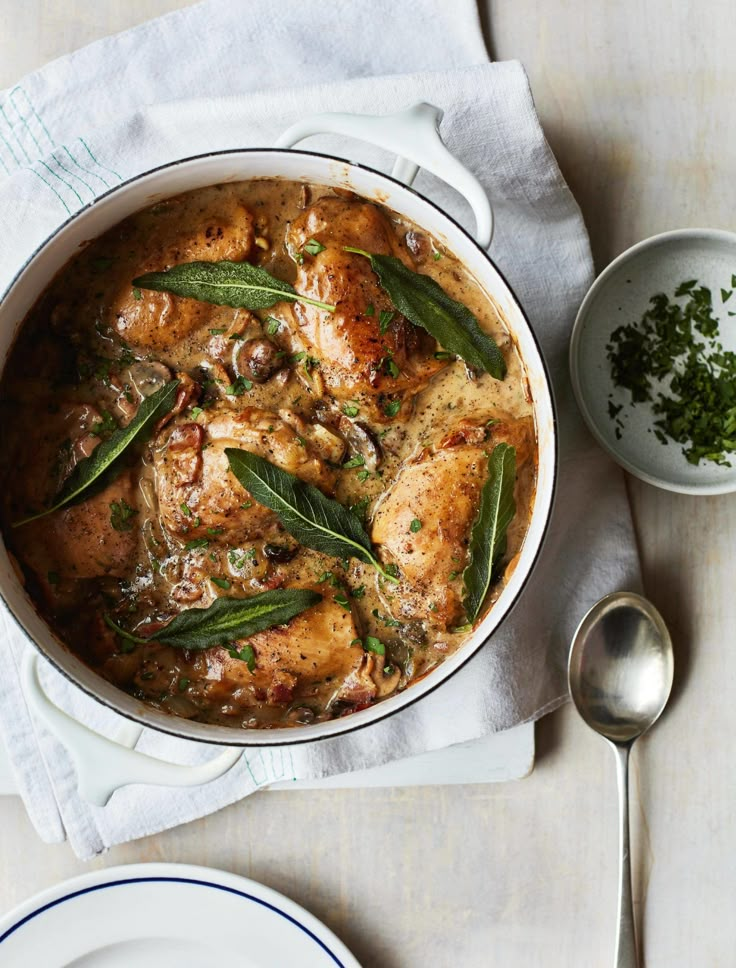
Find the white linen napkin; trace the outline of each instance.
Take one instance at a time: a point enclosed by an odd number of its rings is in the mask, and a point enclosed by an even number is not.
[[[51,733],[31,721],[19,687],[18,667],[26,642],[8,613],[1,614],[3,675],[0,679],[0,723],[27,810],[41,837],[50,842],[67,837],[80,858],[212,812],[275,780],[335,774],[446,746],[537,718],[566,699],[564,670],[569,639],[579,616],[603,593],[640,584],[639,565],[622,475],[591,442],[576,413],[567,377],[566,352],[571,320],[593,274],[584,223],[540,129],[523,69],[517,62],[488,64],[473,0],[416,0],[397,5],[390,0],[376,0],[356,6],[337,0],[249,0],[211,0],[94,44],[44,67],[0,97],[0,293],[35,247],[74,212],[131,176],[176,158],[216,149],[270,145],[285,127],[307,114],[329,110],[388,114],[423,99],[445,109],[442,130],[449,146],[481,179],[495,205],[496,231],[491,253],[519,297],[541,342],[553,376],[560,418],[561,462],[557,504],[542,558],[518,606],[486,647],[443,688],[386,721],[333,741],[246,754],[227,775],[202,788],[183,790],[134,786],[118,791],[104,809],[90,806],[79,798],[69,757]],[[100,732],[111,735],[120,719],[47,667],[42,678],[57,704]],[[137,748],[181,763],[211,758],[212,748],[145,730]],[[309,141],[307,146],[387,169],[391,159],[376,149],[327,137]],[[435,178],[421,172],[414,186],[466,224],[473,224],[464,202]]]

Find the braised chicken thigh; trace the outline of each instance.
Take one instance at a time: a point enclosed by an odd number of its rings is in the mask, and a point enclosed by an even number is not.
[[[234,643],[235,649],[212,649],[207,656],[207,678],[205,689],[208,698],[234,706],[240,711],[264,701],[279,703],[311,700],[325,681],[334,683],[332,701],[367,703],[376,695],[377,687],[369,673],[369,657],[364,653],[352,614],[329,598],[285,625],[252,635],[249,640],[256,657],[256,669],[252,675],[241,660],[232,657],[231,651],[237,651],[239,643]]]
[[[84,263],[92,289],[95,312],[99,327],[107,327],[135,352],[143,355],[151,353],[165,356],[168,363],[173,358],[176,346],[198,329],[213,323],[222,316],[218,307],[192,300],[180,299],[167,293],[138,289],[130,284],[132,278],[148,271],[167,268],[181,262],[226,260],[239,262],[251,258],[255,237],[254,216],[237,194],[215,189],[204,189],[195,210],[182,219],[185,202],[176,200],[161,203],[137,220],[129,220],[106,237],[106,244],[97,255]]]
[[[162,522],[170,534],[189,541],[209,535],[221,543],[247,541],[263,536],[265,528],[276,519],[274,513],[258,504],[242,487],[229,469],[225,448],[241,447],[265,458],[309,483],[330,491],[334,486],[335,473],[327,465],[313,440],[308,441],[278,414],[254,408],[239,410],[213,408],[202,413],[196,422],[178,423],[171,428],[165,428],[155,446],[154,463],[158,503]]]
[[[395,563],[401,576],[399,594],[393,597],[391,611],[396,619],[419,620],[444,629],[462,622],[462,573],[468,563],[467,553],[472,525],[477,513],[480,492],[487,475],[488,455],[494,444],[502,441],[516,447],[517,463],[523,466],[529,459],[533,442],[533,425],[529,419],[492,418],[481,423],[467,421],[448,434],[435,450],[425,449],[415,461],[406,464],[378,504],[373,519],[372,538],[384,558]],[[416,533],[411,528],[412,521],[420,521],[422,526]]]
[[[385,216],[376,205],[363,201],[327,197],[316,202],[291,225],[286,240],[287,249],[299,260],[295,285],[302,294],[337,307],[333,314],[308,305],[297,303],[294,313],[307,349],[319,362],[319,373],[327,392],[339,400],[360,399],[378,422],[386,422],[386,404],[412,398],[444,364],[433,357],[437,347],[435,340],[395,311],[365,257],[346,251],[344,247],[360,247],[374,254],[392,255],[410,262]],[[313,256],[304,248],[310,239],[325,247]]]

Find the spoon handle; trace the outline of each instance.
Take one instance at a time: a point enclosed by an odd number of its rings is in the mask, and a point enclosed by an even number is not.
[[[620,856],[619,879],[618,915],[615,968],[638,968],[639,964],[636,940],[632,894],[629,834],[628,785],[629,744],[611,744],[616,757],[619,803],[619,840]]]

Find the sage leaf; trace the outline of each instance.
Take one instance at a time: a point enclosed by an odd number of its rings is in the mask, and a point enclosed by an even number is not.
[[[336,558],[355,558],[373,566],[389,581],[396,582],[397,578],[384,570],[373,554],[370,539],[356,514],[336,501],[327,497],[318,489],[257,455],[241,449],[227,448],[225,452],[231,469],[240,483],[258,502],[276,512],[286,530],[304,546]]]
[[[513,494],[516,475],[516,452],[512,446],[501,442],[493,449],[488,462],[489,475],[482,489],[479,509],[472,529],[469,550],[469,563],[463,574],[466,596],[463,603],[469,620],[474,623],[479,613],[506,547],[507,529],[515,514],[516,508]]]
[[[174,647],[195,650],[202,650],[250,636],[272,627],[285,624],[297,615],[321,601],[322,595],[308,589],[276,589],[245,598],[219,597],[207,608],[190,608],[179,613],[163,628],[149,637],[131,633],[122,628],[108,615],[103,616],[106,624],[126,640],[141,644],[153,641]]]
[[[359,248],[345,246],[345,250],[367,257],[383,288],[389,296],[396,310],[413,323],[429,332],[445,350],[460,357],[471,366],[485,371],[498,380],[502,380],[506,374],[506,363],[500,350],[493,338],[482,330],[475,316],[466,306],[450,297],[431,276],[410,270],[397,257],[371,254]]]
[[[100,443],[89,457],[79,461],[63,484],[49,508],[12,524],[17,527],[56,511],[63,506],[82,500],[93,485],[104,483],[103,475],[114,474],[119,468],[121,458],[132,444],[145,438],[157,422],[171,410],[175,402],[181,380],[172,380],[142,401],[136,414],[127,426],[115,430],[108,439]]]
[[[263,268],[247,262],[234,262],[230,261],[208,262],[198,261],[176,265],[165,271],[147,273],[133,280],[133,285],[139,288],[167,292],[209,303],[253,310],[266,309],[283,300],[303,302],[332,313],[336,307],[298,294],[290,283],[276,278]]]

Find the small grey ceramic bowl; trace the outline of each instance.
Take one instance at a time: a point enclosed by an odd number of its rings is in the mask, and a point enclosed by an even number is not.
[[[719,322],[720,339],[725,349],[736,350],[736,316],[730,318],[728,311],[736,311],[736,292],[732,302],[721,303],[720,289],[732,290],[731,280],[736,271],[736,233],[706,229],[685,229],[660,234],[638,243],[617,257],[598,277],[587,294],[577,314],[570,345],[570,367],[572,383],[578,405],[589,428],[598,441],[622,467],[644,481],[665,489],[690,494],[716,494],[736,491],[736,453],[732,458],[732,468],[703,461],[696,465],[688,463],[679,444],[671,441],[663,445],[654,434],[654,415],[648,402],[631,405],[629,390],[614,387],[606,350],[612,332],[620,325],[641,319],[653,295],[663,292],[671,296],[681,282],[694,279],[713,293],[713,311]],[[623,405],[620,415],[624,426],[617,439],[615,422],[609,414],[609,400],[614,406]]]

